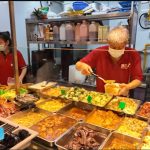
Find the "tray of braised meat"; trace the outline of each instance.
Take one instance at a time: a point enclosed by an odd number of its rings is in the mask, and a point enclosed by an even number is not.
[[[110,131],[106,129],[94,126],[86,123],[81,123],[81,122],[77,124],[69,130],[63,135],[58,139],[57,139],[55,143],[58,148],[58,149],[73,150],[98,150],[98,149],[106,140],[110,133]]]

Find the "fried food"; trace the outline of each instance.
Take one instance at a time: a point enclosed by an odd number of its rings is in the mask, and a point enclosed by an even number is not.
[[[121,125],[117,130],[119,132],[123,134],[126,134],[136,138],[141,138],[143,130],[147,127],[148,123],[147,125],[147,122],[140,120],[135,118],[125,117]]]
[[[115,130],[123,119],[123,118],[119,116],[111,111],[97,110],[87,118],[86,122],[92,124],[102,127],[112,130]]]

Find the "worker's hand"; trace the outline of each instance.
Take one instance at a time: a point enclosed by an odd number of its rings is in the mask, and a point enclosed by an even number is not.
[[[83,64],[81,72],[83,75],[91,75],[91,72],[93,72],[91,67],[89,65],[85,64]]]
[[[120,90],[118,95],[121,96],[128,96],[129,94],[129,89],[127,84],[122,84],[121,86],[121,90]]]
[[[19,83],[22,84],[22,77],[19,77]]]
[[[82,74],[85,75],[92,75],[90,74],[94,71],[92,69],[88,64],[80,62],[77,62],[76,64],[76,68],[79,72],[80,70]]]

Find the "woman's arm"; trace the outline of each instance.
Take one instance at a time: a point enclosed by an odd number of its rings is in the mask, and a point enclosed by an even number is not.
[[[21,71],[21,73],[19,77],[19,78],[21,84],[27,72],[27,67],[24,67]]]
[[[129,92],[129,90],[134,89],[139,86],[140,86],[142,82],[140,80],[136,79],[127,84],[124,84],[124,87],[120,90],[119,95],[126,96],[128,96]]]

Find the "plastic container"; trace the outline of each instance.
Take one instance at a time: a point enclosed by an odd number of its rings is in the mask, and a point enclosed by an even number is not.
[[[59,41],[59,27],[56,25],[54,25],[53,28],[53,35],[54,41]]]
[[[75,65],[70,65],[69,68],[69,82],[72,83],[81,83],[81,84],[85,82],[85,80],[86,76],[82,75],[80,71],[76,70]]]
[[[90,25],[89,26],[89,41],[97,41],[98,37],[98,28],[96,23],[94,22],[96,21],[92,21]]]
[[[75,41],[78,42],[80,41],[80,27],[81,23],[77,23],[77,25],[75,27]]]
[[[49,40],[49,36],[50,38],[49,33],[49,25],[46,25],[44,29],[44,38],[45,40]]]
[[[69,41],[74,41],[75,39],[74,25],[69,22],[66,24],[66,40]]]
[[[83,20],[81,25],[80,28],[80,41],[84,42],[88,40],[88,30],[89,32],[88,27],[88,23],[84,20]]]
[[[65,24],[62,24],[60,27],[59,34],[60,32],[60,39],[61,41],[65,41],[66,39],[66,33]]]

